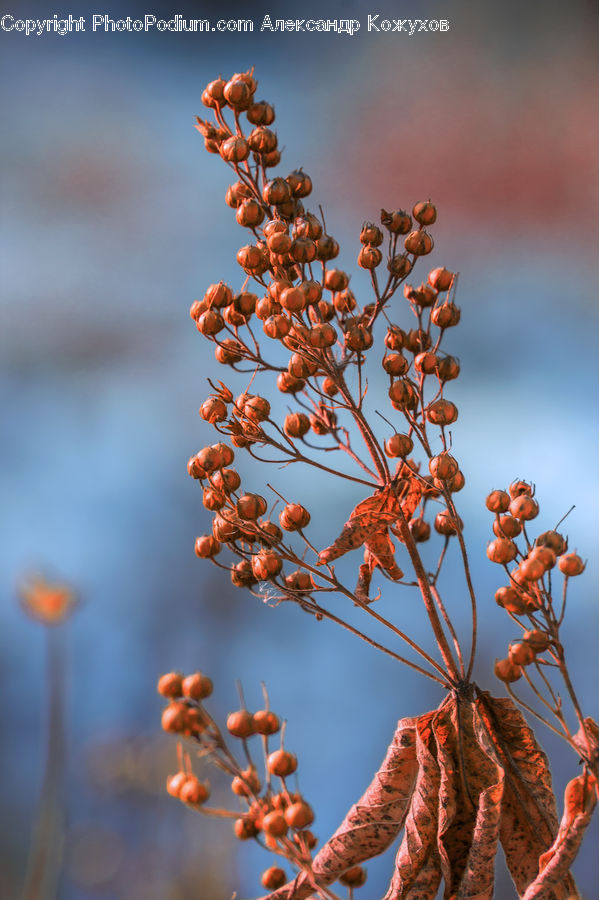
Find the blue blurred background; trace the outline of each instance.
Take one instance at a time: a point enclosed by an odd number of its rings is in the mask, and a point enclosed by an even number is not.
[[[272,610],[193,555],[193,540],[211,521],[184,467],[190,454],[215,438],[196,413],[207,392],[206,373],[230,380],[188,318],[188,306],[214,280],[242,285],[234,255],[243,236],[224,201],[229,172],[206,152],[192,123],[206,82],[256,65],[260,96],[275,103],[284,174],[302,165],[314,180],[313,206],[323,203],[328,229],[342,244],[340,264],[353,272],[354,291],[368,286],[354,265],[361,223],[388,209],[431,197],[440,207],[432,263],[459,270],[462,324],[446,345],[461,358],[463,375],[447,393],[461,408],[453,446],[468,481],[459,499],[482,610],[477,676],[480,684],[502,694],[491,668],[515,632],[492,598],[502,576],[484,557],[491,526],[483,501],[487,491],[522,476],[536,482],[544,531],[576,503],[564,529],[584,557],[597,550],[597,281],[598,121],[597,8],[588,2],[476,5],[459,2],[402,3],[401,17],[449,18],[447,33],[367,34],[367,13],[397,19],[395,5],[349,2],[325,4],[327,17],[361,19],[358,35],[259,33],[262,17],[321,17],[323,4],[255,6],[209,3],[148,10],[133,2],[113,17],[142,14],[253,18],[254,34],[95,34],[38,37],[0,33],[3,138],[1,168],[1,449],[0,625],[2,813],[1,895],[19,897],[43,773],[44,629],[22,616],[15,586],[24,573],[40,569],[72,582],[83,600],[67,629],[68,831],[60,898],[203,898],[256,895],[266,853],[233,843],[228,822],[207,822],[163,795],[163,775],[175,770],[174,745],[159,734],[160,704],[154,690],[157,674],[171,668],[207,670],[216,682],[213,711],[221,717],[236,705],[235,679],[242,677],[249,705],[260,703],[260,680],[268,683],[273,708],[288,718],[287,743],[300,757],[300,788],[317,809],[316,833],[326,838],[379,763],[397,718],[431,709],[442,698],[435,687],[326,623],[317,624],[285,605]],[[597,570],[594,559],[572,591],[565,636],[583,708],[596,717]],[[256,491],[269,479],[288,492],[302,475],[302,500],[313,512],[312,538],[318,546],[333,537],[359,495],[303,472],[262,472],[240,456],[239,469]],[[428,641],[414,596],[386,596],[378,608]],[[579,769],[573,754],[539,726],[539,737],[551,754],[558,792]],[[598,869],[590,838],[575,868],[586,898],[597,898]],[[464,587],[451,561],[447,599],[463,634],[469,629]],[[369,866],[368,899],[383,895],[392,863],[389,857]],[[55,10],[15,2],[14,17],[50,17]],[[228,787],[214,777],[214,793],[227,801]],[[498,897],[515,895],[500,875]],[[75,14],[91,16],[97,9],[80,5]]]

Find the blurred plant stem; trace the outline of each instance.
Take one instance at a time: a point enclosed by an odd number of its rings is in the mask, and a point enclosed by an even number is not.
[[[65,643],[64,630],[59,627],[46,627],[46,688],[45,695],[47,714],[45,772],[33,832],[23,896],[23,900],[52,900],[57,899],[63,856],[66,822],[64,799],[64,780],[66,753],[64,697],[65,693]]]

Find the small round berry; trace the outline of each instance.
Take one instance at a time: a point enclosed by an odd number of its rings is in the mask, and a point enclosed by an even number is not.
[[[243,817],[235,820],[233,828],[236,837],[240,840],[247,840],[257,836],[259,832],[259,830],[254,820],[248,817]]]
[[[349,277],[344,271],[337,269],[328,269],[325,274],[324,287],[332,292],[338,292],[347,289],[349,281]]]
[[[371,270],[379,266],[382,261],[382,254],[378,247],[370,245],[361,248],[357,260],[359,266],[364,269]]]
[[[373,343],[372,331],[366,325],[356,322],[349,326],[344,335],[345,344],[352,350],[359,352],[365,351],[371,347]]]
[[[521,677],[522,673],[520,666],[515,664],[508,658],[495,661],[494,670],[495,674],[498,679],[505,683],[511,683],[516,681]]]
[[[236,163],[241,162],[247,159],[250,152],[250,148],[247,141],[242,136],[232,136],[224,141],[220,148],[221,156],[228,162]]]
[[[400,350],[406,346],[406,334],[402,329],[395,326],[390,326],[387,331],[384,340],[384,344],[388,349],[396,351]]]
[[[432,236],[422,229],[417,231],[413,231],[404,239],[404,248],[410,253],[415,256],[426,255],[432,251],[434,245]]]
[[[312,190],[312,180],[309,175],[303,172],[301,168],[290,173],[286,178],[294,197],[303,198],[309,195]]]
[[[174,797],[179,798],[181,789],[188,777],[185,772],[180,771],[174,775],[168,776],[166,784],[167,793]]]
[[[459,323],[461,316],[461,310],[455,304],[446,301],[431,311],[431,321],[438,327],[442,329],[455,326]]]
[[[392,404],[395,408],[402,409],[406,409],[413,408],[416,402],[416,395],[412,384],[406,379],[400,379],[393,382],[389,389],[388,394]]]
[[[199,411],[201,418],[212,424],[225,420],[227,417],[227,407],[223,400],[219,398],[213,397],[204,401]]]
[[[280,748],[269,755],[267,761],[267,766],[268,770],[271,774],[283,777],[291,775],[297,768],[297,759],[295,755]]]
[[[457,420],[458,416],[458,410],[456,405],[450,401],[444,399],[440,399],[430,404],[426,411],[426,417],[433,425],[444,426],[451,424]]]
[[[457,358],[450,355],[439,360],[437,372],[438,371],[438,378],[443,382],[453,380],[459,376],[460,372],[460,364]]]
[[[463,525],[462,520],[458,517],[457,521],[448,508],[438,513],[435,518],[434,525],[436,531],[441,534],[447,536],[455,535],[456,534],[463,529]]]
[[[287,832],[288,826],[284,816],[281,812],[273,811],[266,814],[262,821],[262,828],[265,833],[266,834],[272,837],[283,837]]]
[[[178,702],[171,702],[163,711],[161,719],[162,729],[168,733],[180,733],[186,728],[186,719],[188,707],[184,703]]]
[[[211,695],[213,691],[213,682],[209,677],[200,672],[196,672],[188,676],[183,680],[182,687],[183,695],[194,700],[201,700],[205,699]]]
[[[503,537],[512,538],[517,536],[521,533],[522,527],[520,520],[509,515],[504,515],[498,517],[493,523],[493,531],[497,537]]]
[[[430,271],[428,278],[428,283],[440,292],[445,292],[450,288],[455,277],[454,273],[443,267],[439,267]]]
[[[405,375],[409,367],[409,362],[401,353],[395,352],[383,357],[382,364],[383,369],[390,375],[396,377]]]
[[[532,663],[535,658],[535,652],[530,644],[524,641],[511,643],[509,650],[509,658],[512,663],[518,666],[526,666]]]
[[[226,721],[226,725],[227,729],[232,736],[244,739],[248,738],[254,733],[253,726],[253,716],[248,710],[242,709],[229,714]]]
[[[299,531],[306,527],[310,521],[310,514],[306,508],[299,504],[292,503],[286,505],[280,515],[279,520],[282,528],[287,531]]]
[[[240,497],[236,504],[236,509],[239,516],[244,519],[252,521],[256,520],[261,516],[265,514],[268,507],[267,502],[261,495],[251,493],[247,493]]]
[[[536,500],[531,495],[523,494],[512,499],[509,506],[509,511],[513,517],[526,521],[531,520],[537,516],[539,512],[539,506]]]
[[[270,890],[274,890],[280,888],[286,883],[287,877],[284,870],[277,866],[273,866],[263,872],[261,878],[261,882],[264,887]]]
[[[530,645],[535,653],[542,653],[550,646],[550,639],[548,635],[538,629],[532,629],[524,632],[523,641]]]
[[[435,205],[430,201],[419,202],[413,207],[412,214],[415,220],[424,226],[432,225],[436,222],[437,212]]]
[[[256,711],[253,715],[253,725],[255,733],[263,735],[272,735],[276,733],[280,730],[280,721],[277,715],[270,710],[266,709]]]
[[[561,572],[568,577],[572,577],[581,574],[585,568],[585,564],[581,557],[574,553],[570,553],[560,557],[558,561],[558,567]]]
[[[410,519],[409,527],[415,542],[419,543],[427,541],[430,537],[431,531],[430,524],[421,517]]]
[[[312,809],[309,804],[304,801],[298,801],[287,807],[284,814],[285,820],[289,827],[297,829],[302,829],[310,825],[314,820],[314,814]]]
[[[527,606],[526,602],[520,593],[516,589],[511,586],[502,586],[495,593],[495,598],[496,602],[499,606],[516,615],[523,615],[527,610]]]
[[[537,546],[542,546],[550,548],[558,557],[567,551],[567,540],[562,535],[555,531],[546,531],[537,537],[535,542]]]
[[[359,865],[356,865],[347,870],[340,876],[339,880],[340,884],[350,887],[359,887],[365,885],[367,878],[367,874],[365,868]]]
[[[157,686],[158,693],[167,698],[179,698],[182,694],[182,674],[175,672],[170,672],[160,676]]]
[[[514,560],[517,554],[517,545],[512,541],[506,538],[498,538],[487,545],[487,556],[490,561],[500,564],[506,564]]]
[[[274,578],[281,572],[282,566],[282,560],[280,556],[274,552],[263,549],[256,555],[252,559],[252,570],[255,577],[258,581],[265,581]]]
[[[454,477],[459,470],[459,466],[457,460],[450,454],[446,450],[436,456],[432,457],[429,462],[429,470],[431,475],[435,478],[445,481]]]
[[[506,491],[498,490],[494,490],[486,497],[486,506],[489,511],[496,513],[504,513],[509,509],[510,498]]]
[[[209,797],[209,791],[206,785],[199,781],[197,777],[193,775],[189,775],[180,790],[179,795],[180,800],[188,805],[198,806],[206,802]]]
[[[387,455],[392,458],[406,458],[412,452],[414,445],[412,438],[408,434],[396,433],[385,441],[384,449]]]
[[[274,107],[265,101],[257,101],[259,102],[252,103],[247,110],[246,115],[248,120],[251,124],[268,126],[274,121],[275,117]]]

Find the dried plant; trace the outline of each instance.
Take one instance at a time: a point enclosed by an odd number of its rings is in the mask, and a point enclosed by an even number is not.
[[[236,254],[245,277],[239,291],[222,282],[211,285],[189,311],[200,333],[215,344],[216,361],[246,375],[245,390],[237,396],[223,381],[211,382],[212,392],[199,411],[223,439],[191,456],[187,470],[202,486],[204,507],[214,512],[213,531],[196,539],[195,553],[229,572],[232,582],[275,602],[292,602],[317,619],[329,619],[386,654],[436,682],[448,692],[436,711],[401,720],[373,781],[333,835],[319,850],[311,830],[313,808],[287,785],[298,759],[284,747],[284,727],[268,706],[252,714],[244,704],[227,718],[226,733],[241,742],[240,762],[203,703],[213,689],[207,675],[168,673],[159,680],[159,692],[169,700],[162,717],[163,729],[182,737],[230,777],[242,810],[210,809],[208,786],[193,773],[190,753],[179,744],[180,771],[168,780],[168,792],[204,814],[233,817],[236,837],[257,840],[293,866],[291,881],[278,864],[264,871],[262,881],[270,900],[338,897],[331,885],[346,885],[350,895],[367,879],[363,863],[385,850],[403,831],[385,900],[435,898],[442,883],[445,898],[490,898],[493,893],[495,856],[500,843],[520,898],[578,897],[570,869],[597,800],[598,728],[584,716],[571,683],[560,635],[569,580],[583,572],[584,563],[557,530],[529,534],[539,509],[532,484],[520,480],[487,496],[486,506],[495,517],[488,558],[505,568],[506,583],[495,596],[522,634],[494,669],[511,698],[495,698],[472,682],[477,636],[477,603],[455,497],[464,484],[449,432],[459,413],[445,391],[460,372],[459,361],[445,349],[445,338],[461,319],[455,300],[458,276],[444,267],[433,268],[419,286],[407,283],[419,259],[432,251],[436,207],[429,201],[416,203],[411,212],[382,210],[379,223],[362,226],[357,264],[370,273],[373,297],[363,304],[352,292],[348,273],[333,266],[340,247],[326,229],[324,215],[305,208],[313,182],[300,168],[284,178],[269,175],[280,160],[272,105],[255,99],[256,83],[252,71],[209,83],[202,96],[215,121],[196,120],[208,151],[220,155],[236,176],[225,198],[251,239]],[[307,532],[311,516],[299,497],[284,497],[268,483],[273,502],[283,505],[275,523],[265,496],[244,491],[232,463],[239,448],[263,464],[309,466],[360,486],[364,496],[327,548],[315,547]],[[418,589],[436,646],[429,651],[378,611],[371,581],[378,570],[394,592]],[[567,786],[560,825],[547,760],[518,706],[540,719],[572,745],[584,768]],[[471,634],[468,642],[458,636],[440,592],[439,575],[452,546],[461,560],[471,607]],[[367,363],[382,363],[388,382],[391,423],[368,395]],[[332,591],[363,612],[364,631],[333,612],[326,601]],[[371,618],[406,645],[405,656],[368,636],[366,626]],[[364,555],[350,584],[341,579],[333,562],[359,549]],[[418,547],[433,535],[442,545],[436,570],[428,572]],[[272,411],[274,386],[293,406],[282,419]],[[579,725],[571,732],[558,690],[560,681]],[[261,736],[266,771],[259,776],[251,737]],[[527,703],[512,687],[522,679],[535,699]],[[402,286],[404,300],[390,305]],[[269,741],[280,733],[280,742],[275,750]],[[398,312],[412,325],[394,321]]]

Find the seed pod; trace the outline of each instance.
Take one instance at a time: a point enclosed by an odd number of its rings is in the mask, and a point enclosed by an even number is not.
[[[240,530],[237,525],[228,521],[218,514],[214,517],[212,529],[214,537],[221,543],[229,543],[239,538],[240,534]]]
[[[435,205],[430,201],[420,202],[413,207],[412,214],[414,218],[420,225],[427,226],[434,224],[436,222],[437,212]]]
[[[325,272],[324,285],[325,287],[332,292],[337,292],[345,290],[348,286],[349,279],[348,274],[339,269],[330,269]]]
[[[187,706],[183,703],[178,701],[170,702],[163,712],[161,719],[162,729],[168,733],[180,733],[184,730],[186,723]]]
[[[373,223],[369,222],[363,225],[360,235],[360,242],[364,245],[370,244],[376,247],[380,246],[383,242],[383,234],[380,228]]]
[[[236,837],[240,840],[245,840],[258,836],[259,830],[255,822],[248,817],[241,817],[235,820],[233,828]]]
[[[509,511],[515,518],[527,521],[537,517],[539,510],[539,504],[529,495],[523,494],[512,499],[509,505]]]
[[[406,284],[404,287],[404,296],[412,303],[422,308],[427,308],[433,306],[437,298],[437,291],[429,284],[421,284],[419,288],[415,288],[411,285]]]
[[[307,509],[300,504],[292,503],[286,505],[279,516],[279,520],[282,528],[287,531],[294,531],[301,530],[309,524],[311,518]]]
[[[277,148],[277,134],[265,126],[256,126],[248,136],[248,143],[252,151],[259,154],[267,153],[271,152]]]
[[[277,811],[273,811],[264,816],[262,823],[262,830],[268,835],[275,837],[282,837],[287,833],[288,827],[283,814]]]
[[[224,87],[224,95],[227,102],[235,111],[245,111],[250,107],[252,99],[252,86],[245,80],[239,77],[234,76],[231,80],[228,81]]]
[[[277,177],[266,183],[263,189],[262,195],[265,202],[270,205],[280,205],[291,199],[291,190],[287,182],[283,178]]]
[[[253,718],[251,713],[246,709],[241,709],[229,714],[226,721],[226,727],[230,734],[235,737],[246,739],[254,733],[253,726]]]
[[[493,531],[496,536],[511,538],[518,536],[521,532],[522,526],[519,520],[509,515],[499,516],[493,523]]]
[[[345,871],[339,878],[340,884],[350,887],[359,887],[365,885],[367,878],[367,873],[363,866],[357,865]]]
[[[196,672],[183,679],[182,686],[183,695],[194,700],[201,700],[205,699],[211,695],[213,691],[213,681],[207,676],[200,672]]]
[[[446,292],[451,286],[455,277],[454,273],[443,267],[432,269],[428,276],[428,281],[431,286],[439,292]]]
[[[538,560],[543,564],[545,571],[555,566],[557,559],[555,552],[550,548],[546,546],[536,546],[529,552],[529,558],[532,559]]]
[[[447,536],[455,535],[458,531],[463,529],[463,522],[458,516],[457,521],[448,508],[438,513],[435,518],[434,525],[436,531],[441,534]]]
[[[286,180],[294,197],[301,198],[308,196],[312,190],[312,181],[309,175],[303,172],[301,168],[292,172],[287,176]]]
[[[537,629],[530,629],[532,630],[525,631],[523,637],[523,641],[530,645],[536,654],[544,652],[550,646],[550,639],[548,635]]]
[[[521,594],[512,586],[501,586],[495,593],[495,600],[498,606],[505,608],[519,615],[525,612],[525,604]],[[517,609],[512,609],[514,603]]]
[[[298,287],[304,293],[306,304],[311,305],[318,303],[321,299],[322,295],[322,287],[320,283],[309,279],[301,282]]]
[[[211,535],[204,535],[196,538],[194,549],[197,557],[206,559],[215,557],[221,550],[221,544]]]
[[[239,587],[249,587],[256,583],[256,579],[254,576],[251,563],[249,560],[243,559],[231,568],[231,580],[234,586]]]
[[[357,259],[358,264],[364,269],[371,270],[379,266],[382,261],[382,254],[378,247],[370,245],[367,245],[360,250]]]
[[[336,395],[339,391],[339,387],[333,378],[328,376],[323,379],[321,387],[323,392],[324,393],[331,397]]]
[[[197,806],[206,802],[209,797],[209,791],[205,784],[201,783],[197,777],[193,775],[188,775],[180,790],[179,797],[182,802],[190,805]]]
[[[487,555],[490,561],[504,565],[514,560],[517,554],[517,547],[514,542],[506,538],[498,538],[487,545]]]
[[[302,829],[310,825],[314,820],[314,814],[312,809],[309,804],[302,800],[290,804],[285,811],[284,816],[287,825],[291,828]]]
[[[568,577],[576,576],[582,573],[585,568],[585,564],[581,557],[574,553],[569,553],[569,554],[561,556],[558,561],[558,567],[561,572]]]
[[[257,538],[261,543],[267,546],[271,546],[281,542],[283,534],[280,528],[273,522],[266,520],[258,524],[260,531]]]
[[[297,767],[297,759],[295,755],[282,749],[279,749],[270,754],[267,759],[267,768],[270,773],[282,777],[286,777],[296,771]]]
[[[206,487],[203,492],[203,505],[209,510],[214,511],[222,509],[225,505],[227,499],[224,493],[211,487]]]
[[[434,245],[432,237],[424,230],[422,229],[417,231],[413,231],[405,238],[404,242],[405,250],[415,256],[419,256],[426,255],[432,251]]]
[[[426,411],[426,417],[433,425],[444,426],[451,424],[457,420],[458,416],[458,409],[453,403],[444,399],[440,399],[429,406]]]
[[[293,350],[304,349],[309,342],[308,340],[310,331],[308,327],[302,324],[296,323],[292,325],[292,326],[288,335],[283,342],[289,349]]]
[[[411,409],[415,407],[417,400],[416,394],[412,384],[408,379],[400,379],[393,382],[389,389],[388,394],[394,408],[401,410]]]
[[[221,315],[213,309],[209,309],[197,319],[196,325],[199,331],[206,336],[212,336],[221,331],[224,327],[224,321]]]
[[[429,523],[425,521],[421,516],[410,520],[409,525],[410,530],[415,541],[419,543],[427,541],[430,537],[431,529]]]
[[[558,557],[567,550],[567,540],[562,535],[555,531],[546,531],[537,537],[535,544],[538,546],[545,546],[550,548]]]
[[[250,150],[249,146],[245,138],[235,135],[225,140],[220,147],[220,151],[221,155],[227,162],[236,163],[242,162],[248,158]]]
[[[406,344],[406,334],[402,329],[395,326],[390,326],[387,331],[384,339],[384,343],[387,348],[394,351],[400,351]]]
[[[288,371],[290,375],[296,378],[301,379],[307,378],[315,373],[318,367],[317,362],[304,356],[299,353],[293,353],[288,364]]]
[[[409,365],[408,360],[400,353],[395,353],[387,354],[382,361],[382,367],[390,376],[397,377],[403,375],[408,371]]]
[[[394,278],[401,279],[407,277],[413,268],[413,264],[409,257],[406,253],[390,256],[387,263],[387,269]]]
[[[287,879],[285,871],[279,867],[273,866],[263,872],[261,878],[261,882],[264,887],[270,890],[274,890],[280,888],[286,883]]]
[[[250,764],[246,769],[242,771],[240,776],[233,778],[231,787],[234,795],[248,797],[253,793],[255,794],[259,792],[261,788],[261,784],[254,766]]]
[[[311,346],[317,349],[324,349],[334,345],[337,341],[337,333],[331,325],[325,322],[324,324],[315,326],[310,332],[309,337],[309,342]],[[321,301],[320,305],[325,301]]]
[[[271,125],[275,118],[275,114],[274,107],[265,101],[259,101],[257,102],[253,102],[248,108],[246,114],[248,121],[252,124],[260,126],[267,126]]]
[[[389,457],[396,458],[396,457],[405,458],[412,452],[414,445],[412,438],[406,434],[396,433],[387,439],[384,446],[385,452]]]
[[[241,518],[252,521],[256,520],[267,511],[267,501],[260,495],[252,493],[248,493],[240,497],[236,504],[236,509],[237,513]]]
[[[524,578],[528,581],[536,581],[543,577],[546,568],[540,560],[532,558],[527,558],[521,562],[519,568]]]
[[[415,355],[417,355],[429,349],[432,342],[430,334],[426,331],[422,329],[411,329],[405,336],[405,347]]]
[[[250,198],[242,200],[238,207],[236,213],[236,219],[239,224],[245,227],[254,228],[261,224],[264,218],[264,208],[255,199]]]
[[[286,416],[284,422],[284,430],[287,435],[293,438],[302,438],[310,429],[310,422],[308,416],[304,413],[291,413]]]
[[[319,219],[311,213],[306,213],[305,215],[296,217],[293,227],[293,237],[304,237],[309,238],[314,241],[318,240],[322,236],[323,228]]]
[[[434,478],[444,481],[451,479],[459,471],[459,465],[453,456],[446,451],[440,454],[431,458],[429,462],[429,471]]]
[[[486,497],[486,506],[491,512],[498,513],[502,513],[508,511],[510,499],[506,491],[498,490],[494,490]]]
[[[442,382],[452,380],[458,377],[460,373],[460,366],[459,361],[454,357],[448,356],[439,360],[438,365],[438,376]]]
[[[249,274],[261,275],[269,268],[269,262],[268,255],[265,256],[262,248],[256,245],[250,245],[249,244],[240,248],[236,255],[237,260],[240,266]]]
[[[276,733],[280,730],[280,721],[277,715],[270,710],[263,709],[253,713],[253,724],[254,732],[258,734],[270,736]]]
[[[295,593],[310,593],[314,588],[314,583],[312,577],[308,572],[298,569],[284,577],[285,586]]]
[[[292,242],[291,247],[289,252],[292,259],[296,262],[303,264],[309,263],[316,259],[317,251],[317,246],[314,241],[307,237],[297,237]]]
[[[232,338],[227,338],[219,343],[215,350],[215,358],[222,364],[227,364],[232,365],[240,361],[244,355],[244,349],[240,342]]]
[[[535,658],[535,652],[529,643],[523,641],[511,643],[509,650],[509,658],[512,663],[518,666],[525,666],[531,664]]]
[[[460,309],[451,302],[446,301],[439,306],[434,308],[431,313],[431,321],[437,326],[442,329],[455,326],[459,323],[461,315]]]
[[[203,299],[207,309],[212,308],[222,308],[228,306],[233,300],[233,291],[228,285],[221,281],[219,283],[211,284],[205,292]]]
[[[223,468],[223,469],[214,473],[211,480],[214,486],[219,490],[230,493],[235,491],[240,487],[241,479],[238,472],[233,469]]]
[[[243,414],[253,422],[261,422],[269,419],[271,407],[267,399],[260,396],[255,396],[246,401],[243,407]]]
[[[294,394],[304,389],[305,385],[305,381],[302,379],[291,375],[287,372],[282,372],[277,377],[277,384],[278,390],[284,393],[289,393]]]
[[[381,211],[381,222],[392,234],[407,234],[410,230],[412,226],[412,220],[409,214],[403,210],[396,210],[388,212],[383,209]]]
[[[418,353],[415,357],[414,362],[415,369],[425,375],[432,374],[438,370],[439,360],[435,353],[427,352]]]
[[[365,325],[358,323],[353,323],[347,330],[344,335],[345,345],[356,352],[362,352],[370,348],[373,343],[372,331]]]
[[[232,208],[237,208],[243,200],[251,197],[252,195],[250,188],[241,181],[238,181],[228,187],[225,197],[225,202]]]
[[[278,166],[281,158],[281,152],[277,149],[267,154],[263,154],[259,160],[265,168]]]
[[[528,482],[521,480],[516,480],[510,484],[509,488],[508,488],[511,499],[514,499],[520,496],[525,495],[533,496],[534,492],[533,486]]]
[[[511,683],[516,681],[521,677],[522,673],[520,666],[514,664],[509,658],[495,661],[494,670],[495,674],[498,679],[505,683]]]
[[[282,560],[279,555],[269,550],[262,549],[259,553],[252,558],[252,570],[257,581],[265,581],[274,578],[281,572],[282,566]]]
[[[202,94],[202,102],[206,107],[215,108],[225,105],[226,101],[224,93],[225,81],[221,77],[209,83],[204,90]]]
[[[316,243],[317,249],[317,258],[322,261],[329,261],[337,257],[339,253],[339,244],[331,235],[324,234]]]
[[[195,455],[199,464],[207,473],[214,471],[220,467],[220,453],[212,447],[205,447]]]
[[[173,775],[167,776],[166,788],[168,793],[175,798],[179,798],[181,789],[187,778],[187,773],[181,771]]]
[[[182,695],[182,684],[183,680],[181,674],[176,672],[170,672],[161,676],[158,681],[157,688],[158,693],[165,697],[173,699],[178,698]]]

